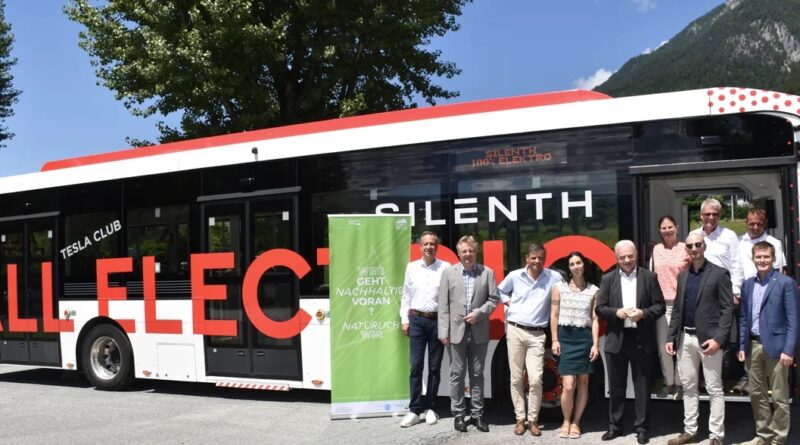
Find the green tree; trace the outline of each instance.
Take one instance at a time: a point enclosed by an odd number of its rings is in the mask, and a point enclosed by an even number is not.
[[[90,6],[90,0],[72,0],[64,7],[67,15],[87,29],[80,33],[80,46],[90,54],[101,84],[112,90],[135,116],[181,114],[180,129],[158,122],[162,142],[352,115],[414,107],[416,94],[432,105],[438,98],[451,98],[459,95],[433,83],[432,78],[451,78],[461,71],[452,63],[440,60],[440,51],[424,49],[433,38],[458,29],[456,18],[469,0],[104,0],[100,6]]]
[[[5,19],[5,4],[4,0],[0,0],[0,147],[5,147],[4,141],[11,139],[14,136],[4,124],[7,118],[11,117],[14,113],[12,105],[17,102],[20,91],[13,88],[13,77],[11,73],[11,67],[16,64],[17,59],[10,56],[14,39],[10,26]]]

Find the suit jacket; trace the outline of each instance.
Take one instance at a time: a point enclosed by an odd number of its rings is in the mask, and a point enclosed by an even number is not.
[[[727,346],[731,330],[733,313],[733,300],[731,280],[729,271],[706,260],[705,267],[697,295],[695,311],[695,325],[697,337],[700,344],[712,338],[723,348]],[[677,350],[679,346],[680,333],[683,326],[683,314],[686,286],[689,274],[688,269],[681,272],[678,276],[678,284],[676,297],[670,321],[667,342],[672,342]]]
[[[638,266],[636,282],[636,308],[642,309],[644,313],[643,318],[637,322],[637,343],[647,353],[651,353],[657,350],[656,331],[656,320],[664,314],[666,309],[662,293],[655,274]],[[596,309],[597,316],[607,321],[607,328],[605,346],[605,351],[612,353],[617,353],[621,351],[624,335],[624,320],[619,319],[616,315],[617,310],[623,307],[620,269],[617,267],[602,277]]]
[[[759,335],[765,351],[772,358],[779,358],[782,352],[793,357],[798,335],[798,292],[795,280],[775,270],[769,278],[761,306],[759,317]],[[739,321],[739,350],[749,354],[750,349],[748,345],[752,322],[752,305],[755,282],[755,277],[751,277],[743,285]]]
[[[464,337],[465,323],[463,319],[466,314],[466,303],[463,280],[464,267],[460,262],[447,268],[443,272],[438,293],[438,335],[439,339],[448,338],[451,343],[460,343]],[[496,307],[498,299],[498,293],[493,270],[480,264],[475,264],[477,274],[472,302],[472,312],[477,314],[479,320],[471,327],[474,343],[483,344],[489,342],[489,317]]]

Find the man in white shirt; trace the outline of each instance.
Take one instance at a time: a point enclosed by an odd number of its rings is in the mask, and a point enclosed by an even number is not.
[[[697,233],[703,236],[706,247],[705,258],[712,263],[730,271],[734,303],[738,305],[741,287],[743,280],[742,262],[740,257],[738,236],[731,230],[718,225],[722,205],[715,198],[708,198],[701,205],[701,215],[702,226],[690,233]]]
[[[607,322],[607,331],[605,335],[605,350],[609,395],[609,428],[600,438],[604,441],[612,440],[623,435],[623,423],[629,365],[634,389],[635,427],[638,445],[649,443],[648,415],[653,377],[654,355],[657,351],[656,321],[666,312],[663,295],[655,274],[645,269],[637,267],[637,252],[635,244],[629,240],[619,240],[614,249],[618,267],[603,276],[597,298],[595,313]]]
[[[747,222],[748,230],[739,240],[740,257],[742,261],[744,280],[756,276],[757,272],[755,264],[752,260],[752,246],[761,241],[765,241],[771,244],[775,249],[775,258],[772,267],[782,273],[786,265],[786,261],[781,242],[777,239],[766,233],[767,219],[767,215],[764,209],[754,207],[749,210],[747,216]]]
[[[427,424],[437,424],[438,417],[433,408],[440,381],[440,368],[445,346],[438,340],[437,318],[438,302],[437,296],[443,270],[448,267],[449,263],[436,258],[438,243],[438,237],[434,232],[425,231],[420,238],[421,259],[409,263],[406,268],[400,312],[402,332],[410,338],[410,395],[409,412],[401,421],[401,427],[410,427],[425,420]],[[426,394],[422,395],[422,385],[426,346],[428,354],[428,370]]]

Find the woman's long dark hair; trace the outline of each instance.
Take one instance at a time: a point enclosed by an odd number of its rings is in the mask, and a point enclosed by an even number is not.
[[[569,253],[566,257],[567,261],[567,272],[569,279],[572,279],[572,273],[569,267],[569,260],[574,256],[579,257],[582,261],[584,265],[584,279],[586,279],[586,275],[588,263],[586,258],[580,251],[574,251]],[[587,282],[588,284],[588,279]]]

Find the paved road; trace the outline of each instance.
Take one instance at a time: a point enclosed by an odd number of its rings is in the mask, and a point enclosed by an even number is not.
[[[407,429],[398,428],[399,419],[387,418],[329,421],[329,393],[317,391],[295,391],[283,393],[222,389],[209,385],[146,381],[138,381],[131,390],[120,392],[97,391],[78,373],[47,369],[32,369],[0,365],[0,444],[66,444],[89,443],[118,444],[144,443],[151,444],[282,444],[286,443],[341,444],[522,444],[597,444],[606,426],[607,408],[604,400],[590,406],[583,427],[586,434],[579,440],[559,439],[556,434],[561,415],[545,416],[543,438],[513,436],[513,411],[510,406],[490,406],[487,413],[491,426],[491,433],[480,433],[472,427],[466,435],[452,430],[452,418],[444,418],[434,427],[423,424]],[[651,444],[663,444],[680,430],[682,422],[682,406],[673,402],[654,402]],[[749,404],[729,404],[726,417],[727,443],[738,443],[749,438],[753,431]],[[800,408],[793,406],[792,431],[800,437]],[[612,445],[635,444],[635,437],[631,434],[614,441]],[[701,406],[701,425],[707,424],[707,403]],[[440,399],[441,407],[447,404],[447,399]],[[632,405],[627,412],[632,416]]]

